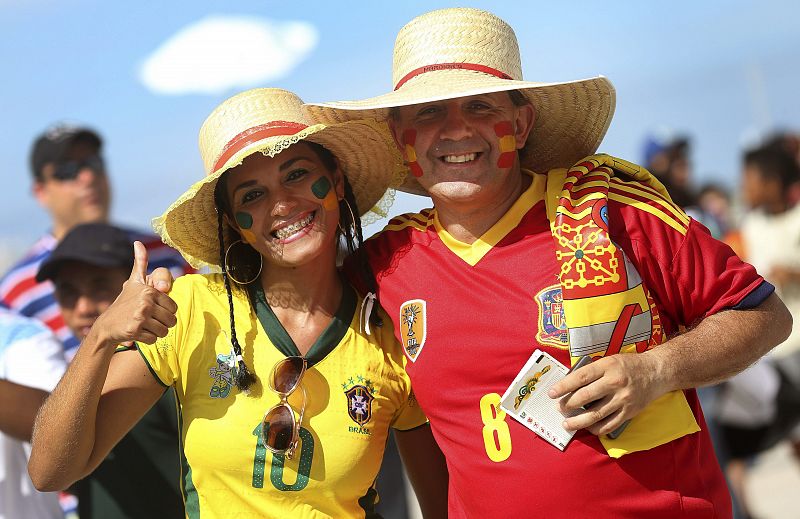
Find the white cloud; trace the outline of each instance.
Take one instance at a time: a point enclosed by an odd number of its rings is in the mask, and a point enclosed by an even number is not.
[[[304,22],[277,21],[252,17],[210,16],[181,30],[165,42],[146,59],[139,70],[140,81],[154,93],[173,95],[192,93],[218,94],[230,89],[259,86],[284,77],[316,47],[318,34],[314,26]]]

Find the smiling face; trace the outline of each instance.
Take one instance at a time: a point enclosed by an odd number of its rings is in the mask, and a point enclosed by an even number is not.
[[[397,108],[389,123],[396,141],[412,173],[438,204],[476,202],[487,204],[506,199],[521,185],[519,161],[515,152],[524,146],[533,124],[534,114],[532,105],[515,106],[507,92],[497,92],[406,106]]]
[[[325,166],[316,151],[306,143],[300,142],[271,158],[257,152],[245,159],[243,163],[232,170],[226,182],[226,188],[231,217],[228,221],[250,245],[258,251],[270,265],[282,267],[296,267],[316,261],[334,263],[336,252],[336,236],[339,219],[338,200],[343,197],[343,182],[338,169],[331,171]]]

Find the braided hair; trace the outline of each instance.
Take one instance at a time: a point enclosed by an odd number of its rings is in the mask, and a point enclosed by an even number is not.
[[[217,207],[218,223],[218,237],[220,248],[220,263],[224,284],[228,299],[231,336],[231,341],[237,369],[234,374],[234,382],[238,389],[243,392],[247,391],[256,380],[255,374],[251,373],[244,361],[242,355],[242,349],[238,341],[235,328],[233,299],[230,281],[226,266],[226,250],[224,236],[224,225],[223,214],[229,209],[227,199],[224,195],[224,189],[227,171],[219,180],[215,189],[215,199]]]
[[[217,209],[218,223],[218,237],[220,248],[220,263],[224,284],[228,298],[231,335],[231,341],[237,365],[234,381],[239,390],[246,391],[256,380],[255,375],[249,370],[242,357],[242,349],[238,341],[235,329],[233,299],[226,261],[226,249],[224,235],[224,215],[232,212],[225,190],[228,172],[225,172],[219,179],[215,188],[214,196]],[[359,211],[352,188],[346,176],[343,175],[344,189],[344,197],[339,203],[339,230],[344,241],[348,254],[354,254],[358,262],[361,279],[368,292],[377,293],[377,286],[373,272],[363,248],[363,233]],[[329,172],[335,171],[337,167],[336,160],[331,152],[319,144],[309,141],[303,141],[312,149]],[[368,318],[375,326],[382,326],[383,322],[377,312],[373,310]],[[236,231],[229,228],[232,233]]]
[[[344,187],[344,198],[339,201],[339,231],[344,241],[345,248],[348,255],[355,255],[359,267],[358,271],[361,277],[361,281],[366,289],[377,297],[377,285],[373,271],[368,261],[367,256],[362,246],[364,241],[360,212],[351,186],[346,175],[342,175]],[[317,143],[305,141],[314,151],[326,169],[330,172],[336,171],[337,163],[333,154],[327,149]],[[383,326],[382,320],[374,308],[368,319],[377,326]]]

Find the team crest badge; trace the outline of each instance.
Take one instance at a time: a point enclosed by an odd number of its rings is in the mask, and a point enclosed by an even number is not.
[[[569,343],[568,338],[568,332],[564,317],[563,297],[560,285],[552,285],[539,292],[535,297],[539,310],[539,314],[537,340],[540,344],[545,344],[564,349],[568,348]]]
[[[372,418],[372,404],[374,397],[366,386],[362,385],[356,385],[345,391],[348,403],[348,414],[359,426],[363,426]]]
[[[400,306],[400,337],[405,353],[412,362],[415,362],[421,351],[425,343],[427,329],[426,320],[426,301],[419,299],[407,301]]]

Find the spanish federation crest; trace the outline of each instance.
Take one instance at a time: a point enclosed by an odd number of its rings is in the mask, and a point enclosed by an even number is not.
[[[562,290],[560,285],[553,285],[540,291],[535,297],[539,310],[537,341],[541,344],[551,345],[559,348],[566,349],[569,345],[567,328],[564,317],[564,312]]]
[[[363,385],[356,385],[345,391],[348,403],[348,414],[359,426],[363,426],[371,419],[372,413],[372,404],[374,398],[369,389]]]
[[[426,301],[419,299],[407,301],[400,306],[400,339],[405,353],[412,362],[415,362],[421,351],[425,343],[427,330],[426,319]]]

